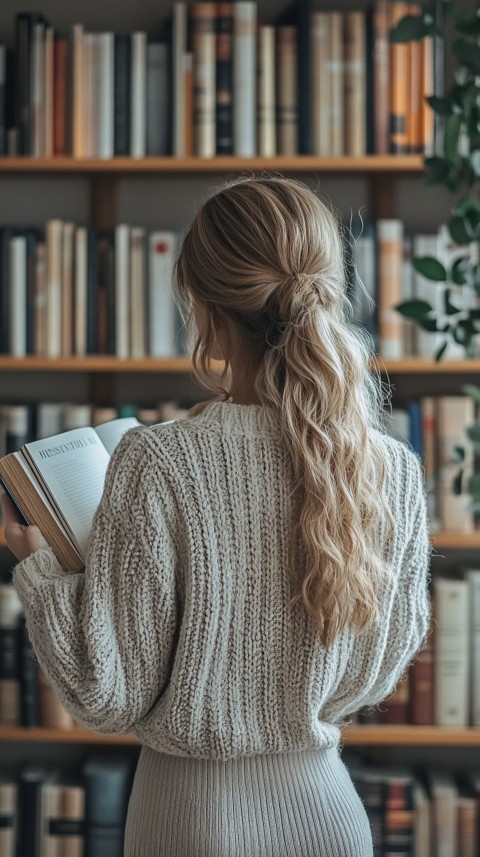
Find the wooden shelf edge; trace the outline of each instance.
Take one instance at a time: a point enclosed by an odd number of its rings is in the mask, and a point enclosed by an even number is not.
[[[455,746],[480,747],[480,728],[449,728],[429,726],[387,725],[353,725],[343,730],[341,742],[344,745],[386,746],[390,745],[413,746]],[[0,726],[0,741],[61,743],[95,744],[140,745],[138,739],[132,734],[111,736],[95,733],[82,728],[67,730],[40,728],[25,728],[9,726]]]
[[[280,156],[271,158],[260,157],[244,158],[232,156],[220,156],[208,159],[194,157],[186,158],[165,157],[94,159],[79,160],[69,157],[46,159],[27,157],[0,158],[0,173],[77,173],[81,174],[108,173],[144,173],[148,174],[161,173],[165,174],[194,173],[217,173],[268,170],[295,173],[303,172],[368,173],[420,173],[424,171],[423,157],[419,155],[368,155],[361,157]]]

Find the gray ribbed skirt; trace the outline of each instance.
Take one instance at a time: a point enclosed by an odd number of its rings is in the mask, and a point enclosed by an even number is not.
[[[287,753],[246,756],[225,760],[213,760],[166,755],[143,746],[134,780],[126,824],[124,857],[373,857],[371,832],[365,810],[337,749],[296,751]]]

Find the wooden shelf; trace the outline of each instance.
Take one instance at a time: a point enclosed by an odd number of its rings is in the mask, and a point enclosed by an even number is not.
[[[79,160],[69,157],[62,157],[47,159],[24,157],[0,158],[0,173],[68,173],[87,174],[102,173],[147,174],[216,173],[270,170],[292,173],[420,173],[424,171],[423,157],[417,155],[395,156],[370,155],[362,157],[327,157],[307,156],[264,158],[265,157],[243,158],[232,156],[221,156],[209,159],[195,158],[154,157],[138,159],[118,157],[111,159],[91,159]]]
[[[346,728],[342,736],[342,744],[353,746],[454,746],[480,747],[480,728],[448,728],[429,726],[419,726],[397,725],[393,726],[363,725],[359,726],[355,725]],[[58,743],[139,745],[137,738],[131,734],[110,736],[99,734],[80,728],[69,730],[38,728],[26,729],[18,727],[0,726],[0,742],[35,742]]]
[[[120,359],[111,355],[72,356],[55,358],[32,356],[18,358],[7,355],[0,355],[0,371],[19,372],[61,372],[98,373],[191,373],[192,366],[190,358],[183,356],[176,356],[161,358]],[[382,374],[395,375],[422,375],[463,374],[480,374],[480,359],[442,361],[438,363],[426,358],[407,358],[403,360],[391,361],[382,360],[377,358],[375,362]],[[222,363],[216,363],[217,368]]]
[[[445,549],[480,549],[480,531],[476,531],[468,533],[443,531],[431,535],[431,542],[436,550]]]

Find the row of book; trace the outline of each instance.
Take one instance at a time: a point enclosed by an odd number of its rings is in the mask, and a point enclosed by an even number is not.
[[[126,816],[133,777],[132,759],[117,753],[113,755],[98,755],[85,758],[76,776],[68,777],[52,766],[27,763],[16,775],[0,772],[0,854],[4,857],[103,857],[122,857]]]
[[[8,227],[0,229],[0,352],[20,356],[34,354],[52,357],[104,353],[113,354],[120,358],[162,357],[184,352],[179,314],[172,293],[172,271],[178,248],[179,234],[172,231],[152,231],[124,224],[103,232],[59,220],[47,221],[44,230]]]
[[[480,465],[475,447],[467,434],[467,429],[471,429],[476,421],[478,408],[471,396],[426,396],[408,401],[404,407],[396,407],[386,412],[385,426],[391,435],[411,446],[422,459],[428,492],[427,498],[430,530],[434,533],[439,530],[470,533],[476,529],[476,520],[479,510],[471,506],[471,499],[467,489],[469,478],[479,471]],[[461,469],[463,473],[460,494],[455,493],[455,481]],[[460,446],[464,451],[464,459],[460,459],[457,451]]]
[[[161,357],[184,353],[186,348],[181,321],[172,290],[172,273],[181,237],[179,231],[149,231],[142,227],[120,224],[108,230],[98,230],[55,219],[46,222],[44,229],[7,227],[0,228],[0,352],[20,356],[34,354],[52,357],[105,353],[120,357]],[[473,286],[454,284],[451,274],[454,263],[468,252],[478,254],[478,245],[460,248],[453,243],[445,225],[435,234],[411,233],[399,219],[382,219],[362,226],[355,224],[344,232],[348,294],[353,306],[353,321],[365,327],[372,337],[372,346],[383,359],[396,359],[408,356],[432,356],[443,340],[443,334],[423,330],[395,310],[400,303],[415,297],[430,303],[432,314],[441,320],[445,314],[445,301],[448,296],[448,313],[454,306],[461,312],[480,303]],[[436,283],[415,272],[412,263],[412,256],[434,256],[442,261],[449,274],[448,282]],[[446,358],[464,359],[465,349],[453,341],[448,344]]]
[[[29,405],[17,404],[0,404],[0,457],[19,450],[25,443],[50,437],[67,431],[90,426],[96,426],[120,418],[135,417],[144,425],[150,425],[174,419],[185,417],[189,410],[175,401],[166,401],[160,403],[155,407],[142,408],[132,404],[124,404],[117,407],[99,407],[88,404],[56,403],[41,403]]]
[[[354,716],[354,721],[360,723],[431,725],[446,727],[480,727],[480,571],[475,568],[458,572],[457,578],[435,577],[433,583],[432,610],[435,619],[428,640],[391,696],[374,709],[365,709]]]
[[[331,156],[434,151],[434,114],[424,99],[435,92],[434,70],[441,64],[430,39],[408,44],[389,44],[389,30],[405,15],[421,11],[418,5],[377,0],[368,11],[315,11],[308,0],[297,2],[273,25],[259,21],[257,3],[249,1],[191,3],[175,2],[161,39],[150,39],[145,30],[126,34],[87,32],[82,24],[74,24],[70,38],[60,35],[41,13],[23,13],[16,16],[16,48],[11,60],[4,45],[0,53],[0,153],[50,157],[72,153],[75,158],[163,155],[212,157],[216,155],[261,156],[312,154]]]
[[[419,768],[375,766],[353,754],[345,757],[346,764],[365,807],[371,827],[374,844],[373,857],[472,857],[480,857],[480,777],[476,769],[458,772],[438,767]]]
[[[376,223],[353,224],[345,234],[347,260],[348,290],[353,306],[355,322],[363,325],[372,336],[376,352],[387,361],[411,356],[432,357],[446,338],[441,332],[425,330],[396,311],[396,306],[413,299],[419,299],[429,304],[432,309],[428,314],[429,319],[436,318],[441,328],[446,318],[449,322],[455,317],[451,310],[456,307],[459,313],[480,305],[479,297],[472,285],[458,285],[452,278],[452,268],[459,258],[468,256],[478,264],[479,244],[474,242],[468,246],[459,246],[453,241],[445,224],[436,231],[428,234],[409,230],[399,218],[379,219]],[[447,281],[436,283],[414,270],[412,259],[430,257],[440,260],[447,272]],[[465,348],[450,339],[444,356],[449,359],[465,359]],[[479,352],[480,344],[477,336],[474,348]]]

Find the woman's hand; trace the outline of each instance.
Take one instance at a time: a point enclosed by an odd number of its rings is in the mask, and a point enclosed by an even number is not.
[[[5,536],[8,547],[20,562],[36,551],[42,548],[50,548],[37,526],[27,526],[23,524],[14,506],[6,494],[2,494],[2,499],[6,521],[5,532]]]

